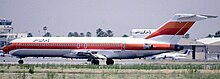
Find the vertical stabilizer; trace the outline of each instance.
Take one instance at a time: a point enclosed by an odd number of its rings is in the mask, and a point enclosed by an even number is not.
[[[175,14],[171,19],[160,27],[154,32],[145,38],[145,39],[149,39],[157,41],[168,42],[166,43],[176,44],[180,39],[191,27],[196,21],[198,21],[210,18],[216,18],[217,16],[202,15],[192,14]]]

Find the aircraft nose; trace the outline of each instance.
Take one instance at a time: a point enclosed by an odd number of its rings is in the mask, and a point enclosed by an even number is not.
[[[6,54],[10,53],[9,52],[9,47],[8,46],[4,46],[3,48],[3,52]]]

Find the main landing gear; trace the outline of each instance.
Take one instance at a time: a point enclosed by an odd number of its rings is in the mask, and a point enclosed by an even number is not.
[[[95,59],[94,59],[90,61],[92,62],[91,63],[95,65],[99,65],[99,60]]]
[[[21,58],[18,62],[19,64],[23,64],[24,62]]]
[[[99,63],[99,60],[95,59],[93,59],[92,58],[91,63],[95,65],[99,65],[100,61]],[[114,63],[115,62],[111,59],[107,59],[106,64],[109,65],[113,65]]]
[[[114,63],[115,62],[111,59],[107,59],[106,64],[109,65],[113,65]]]

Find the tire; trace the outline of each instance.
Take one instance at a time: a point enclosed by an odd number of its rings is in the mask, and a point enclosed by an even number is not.
[[[99,65],[99,60],[92,60],[91,63],[95,65]]]
[[[25,62],[23,60],[19,60],[18,63],[19,64],[23,64]]]
[[[113,65],[114,63],[115,62],[111,59],[107,59],[106,64],[109,65]]]

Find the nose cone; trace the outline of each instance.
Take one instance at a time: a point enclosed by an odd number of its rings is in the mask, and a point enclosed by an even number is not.
[[[10,53],[9,52],[9,47],[8,46],[4,46],[3,48],[3,52],[6,54]]]

